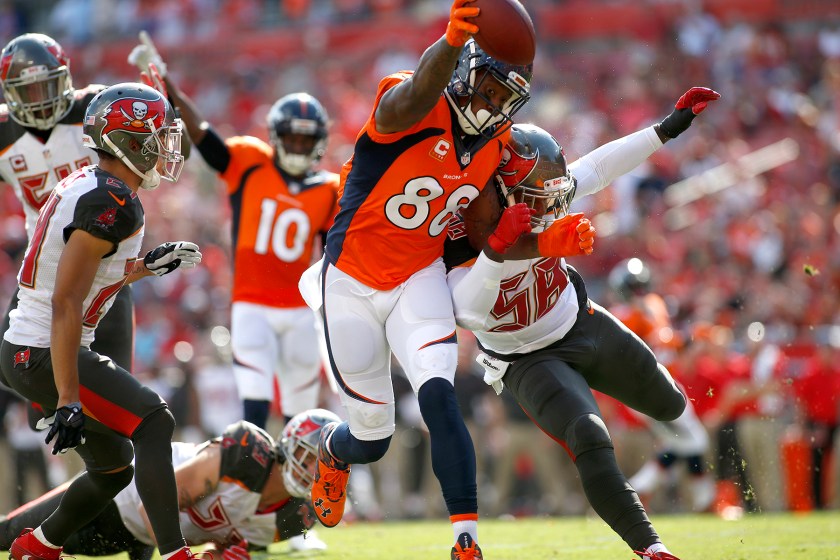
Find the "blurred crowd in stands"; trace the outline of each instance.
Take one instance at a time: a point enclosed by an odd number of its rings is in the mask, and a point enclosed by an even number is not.
[[[715,444],[707,460],[721,490],[712,507],[731,512],[840,507],[840,461],[834,461],[840,397],[840,16],[833,2],[728,2],[691,0],[595,1],[525,0],[536,20],[539,43],[530,102],[516,120],[536,122],[557,136],[571,161],[603,143],[659,121],[688,86],[709,86],[723,95],[684,136],[657,152],[650,161],[576,208],[592,217],[599,232],[594,255],[573,261],[587,279],[590,298],[605,304],[616,302],[605,283],[612,265],[633,255],[643,259],[653,271],[653,289],[664,297],[683,348],[672,360],[674,374],[683,382]],[[51,34],[70,51],[75,86],[137,79],[125,59],[140,29],[149,29],[176,79],[223,136],[246,133],[266,139],[265,114],[271,103],[284,93],[307,90],[320,99],[333,119],[324,167],[338,171],[368,113],[378,79],[391,71],[414,67],[421,53],[416,46],[443,32],[449,0],[59,0],[0,1],[0,37],[4,43],[19,33],[35,30]],[[223,187],[196,155],[176,186],[166,185],[145,198],[148,248],[171,238],[198,242],[205,257],[197,271],[134,284],[137,318],[135,372],[168,396],[184,439],[198,440],[235,420],[240,408],[229,367],[230,214]],[[479,453],[481,508],[489,515],[576,514],[587,510],[572,468],[561,447],[541,436],[517,407],[485,386],[472,359],[476,348],[469,333],[461,333],[462,356],[456,386]],[[434,491],[422,421],[408,385],[395,369],[395,381],[403,396],[397,406],[399,427],[388,458],[373,467],[374,502],[357,490],[356,516],[370,519],[416,517],[444,511]],[[0,188],[0,302],[8,302],[25,246],[23,218],[10,188]],[[656,452],[644,428],[603,401],[622,466],[630,475]],[[17,406],[6,406],[5,443],[31,463],[40,438],[25,432]],[[653,512],[688,510],[677,479],[652,500]],[[610,22],[632,8],[646,15],[646,25],[613,32]],[[56,484],[66,473],[52,458],[39,483]],[[9,486],[16,485],[14,461],[0,465]],[[24,489],[0,493],[14,501],[35,496]],[[325,406],[337,405],[324,384]]]

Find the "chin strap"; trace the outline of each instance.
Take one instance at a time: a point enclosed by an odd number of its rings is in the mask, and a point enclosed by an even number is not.
[[[141,188],[148,190],[154,190],[160,183],[160,175],[155,168],[146,173],[140,172],[137,168],[113,142],[107,134],[103,136],[103,140],[119,159],[135,174],[142,179]]]

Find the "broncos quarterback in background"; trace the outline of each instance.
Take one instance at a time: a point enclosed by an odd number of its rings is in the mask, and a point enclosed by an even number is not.
[[[572,201],[603,189],[617,177],[632,170],[666,142],[684,132],[707,104],[721,96],[708,88],[692,88],[677,101],[674,111],[662,122],[597,148],[567,167],[565,153],[554,137],[535,125],[514,125],[498,174],[499,195],[507,204],[488,243],[479,252],[462,229],[453,224],[445,258],[449,270],[448,279],[458,324],[473,331],[483,352],[477,359],[486,370],[485,379],[499,393],[506,387],[537,426],[566,448],[578,471],[584,492],[595,511],[640,557],[655,560],[678,560],[662,543],[637,495],[618,466],[611,439],[591,390],[598,390],[655,419],[669,422],[682,415],[687,399],[647,345],[605,309],[589,299],[582,277],[563,259],[541,257],[525,260],[510,260],[507,253],[520,237],[538,232],[537,237],[571,227],[569,256],[590,254],[594,238],[581,232],[582,214],[567,214]]]
[[[251,551],[264,549],[273,542],[288,540],[296,551],[294,537],[304,535],[315,522],[307,500],[317,457],[317,446],[321,430],[325,424],[338,419],[337,415],[322,409],[312,409],[295,415],[284,427],[277,441],[263,430],[245,421],[230,424],[220,436],[200,444],[173,442],[172,457],[178,490],[179,521],[187,543],[191,546],[212,544],[213,556],[231,560],[249,560]],[[149,560],[154,552],[156,543],[136,487],[134,481],[113,498],[104,510],[71,536],[64,546],[64,553],[99,557],[127,552],[130,560]],[[0,518],[0,549],[8,549],[13,539],[25,528],[39,525],[57,506],[65,494],[69,482]],[[318,540],[321,550],[327,546]]]
[[[0,179],[11,185],[23,208],[27,238],[31,240],[39,213],[56,184],[77,169],[95,163],[94,155],[82,142],[82,127],[85,110],[92,98],[106,87],[101,85],[91,85],[83,89],[74,89],[70,72],[70,60],[61,46],[50,37],[42,34],[32,33],[18,36],[7,44],[0,55],[0,83],[5,101],[0,107]],[[92,347],[94,351],[108,356],[124,369],[132,370],[134,320],[131,287],[125,286],[117,293],[109,313],[100,321]],[[8,329],[10,311],[16,307],[18,295],[16,290],[0,328],[0,335]]]
[[[273,382],[276,373],[280,389],[282,414],[288,419],[296,413],[318,406],[321,360],[314,315],[304,302],[297,287],[301,275],[312,262],[314,246],[330,226],[337,210],[338,174],[313,169],[325,152],[328,134],[328,116],[320,101],[306,93],[292,93],[277,100],[269,110],[267,120],[269,143],[247,135],[223,139],[201,116],[193,103],[172,81],[159,54],[147,36],[141,34],[141,41],[128,58],[143,71],[152,63],[156,65],[183,120],[187,131],[202,157],[226,183],[232,211],[232,236],[234,272],[231,317],[233,364],[239,396],[243,401],[244,419],[265,428],[273,396]]]

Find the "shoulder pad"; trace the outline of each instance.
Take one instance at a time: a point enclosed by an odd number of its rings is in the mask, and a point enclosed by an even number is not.
[[[339,175],[325,170],[318,170],[305,178],[303,181],[304,188],[311,188],[323,185],[337,187],[339,183]]]
[[[74,125],[82,124],[88,105],[95,95],[107,87],[103,85],[89,85],[86,88],[75,90],[74,95],[73,105],[70,111],[61,122],[61,124],[69,124]]]
[[[262,154],[271,161],[273,152],[271,146],[266,142],[258,138],[250,136],[237,136],[226,139],[225,143],[230,150],[245,151]]]
[[[80,229],[100,238],[110,241],[115,245],[135,234],[144,225],[144,211],[137,195],[122,182],[111,175],[96,172],[95,178],[97,186],[81,196],[75,205],[73,220],[64,230],[65,241],[73,230]]]
[[[241,483],[251,491],[259,493],[264,487],[275,461],[274,448],[274,441],[265,431],[246,421],[241,421],[227,427],[221,438],[218,438],[222,445],[221,477],[235,480]]]

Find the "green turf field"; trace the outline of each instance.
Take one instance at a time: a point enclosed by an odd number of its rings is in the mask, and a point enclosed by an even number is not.
[[[714,516],[654,516],[653,521],[668,547],[683,560],[840,560],[840,512],[800,515],[789,514],[748,516],[738,521],[724,521]],[[565,518],[535,518],[509,521],[485,520],[480,521],[480,540],[486,560],[639,560],[600,519]],[[452,537],[448,524],[441,522],[360,523],[329,529],[319,528],[319,535],[330,547],[329,551],[316,555],[321,560],[448,560]],[[269,554],[254,554],[254,560],[310,557],[302,553],[288,554],[286,543],[279,543],[271,547]]]

